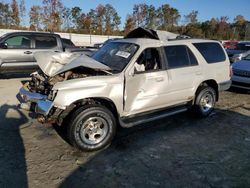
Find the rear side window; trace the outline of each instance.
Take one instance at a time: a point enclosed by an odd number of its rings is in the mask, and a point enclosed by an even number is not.
[[[217,43],[209,42],[205,42],[207,43],[193,43],[193,44],[202,55],[207,62],[208,63],[215,63],[223,61],[225,61],[226,57],[224,52],[220,45]]]
[[[168,62],[168,68],[179,68],[189,66],[198,65],[198,63],[194,55],[190,49],[187,46],[183,45],[179,45],[175,46],[170,46],[164,47],[165,52]]]
[[[48,49],[52,48],[57,47],[57,44],[56,37],[50,36],[36,36],[34,37],[35,43],[35,48],[40,49]]]

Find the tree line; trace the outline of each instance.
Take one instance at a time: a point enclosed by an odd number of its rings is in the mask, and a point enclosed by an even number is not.
[[[66,32],[88,34],[115,35],[124,35],[138,27],[142,27],[146,28],[164,30],[194,37],[216,39],[224,40],[227,39],[236,39],[240,40],[249,39],[250,28],[249,23],[242,15],[237,15],[231,24],[227,16],[222,16],[219,18],[212,18],[209,20],[201,22],[197,19],[199,13],[195,10],[191,11],[188,15],[181,16],[178,10],[168,4],[164,4],[159,7],[157,7],[143,3],[135,4],[131,13],[127,15],[124,27],[121,27],[121,18],[115,8],[110,4],[100,4],[95,8],[86,13],[78,6],[70,8],[64,6],[61,0],[42,0],[41,5],[34,5],[27,11],[25,5],[25,0],[12,0],[10,4],[2,2],[0,2],[0,28],[25,29],[40,31],[62,32]],[[29,19],[29,26],[24,26],[27,15]]]

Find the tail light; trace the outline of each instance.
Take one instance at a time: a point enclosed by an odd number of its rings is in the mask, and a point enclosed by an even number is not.
[[[232,66],[230,66],[229,69],[229,73],[230,79],[233,75]]]

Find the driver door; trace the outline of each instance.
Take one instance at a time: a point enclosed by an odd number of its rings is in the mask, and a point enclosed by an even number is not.
[[[125,103],[125,116],[148,111],[159,108],[160,107],[164,107],[166,103],[165,103],[167,91],[168,81],[169,83],[167,72],[164,67],[163,61],[160,55],[160,50],[157,48],[149,48],[144,50],[137,60],[134,66],[134,74],[126,78],[125,85],[125,95],[124,99]],[[137,68],[142,67],[144,68]]]

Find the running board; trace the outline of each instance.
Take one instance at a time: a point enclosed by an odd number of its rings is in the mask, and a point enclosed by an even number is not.
[[[135,126],[141,124],[146,123],[160,119],[173,115],[183,112],[187,111],[189,108],[186,106],[182,107],[176,107],[171,109],[159,111],[148,114],[140,115],[133,117],[119,118],[119,122],[122,127],[127,128]]]

